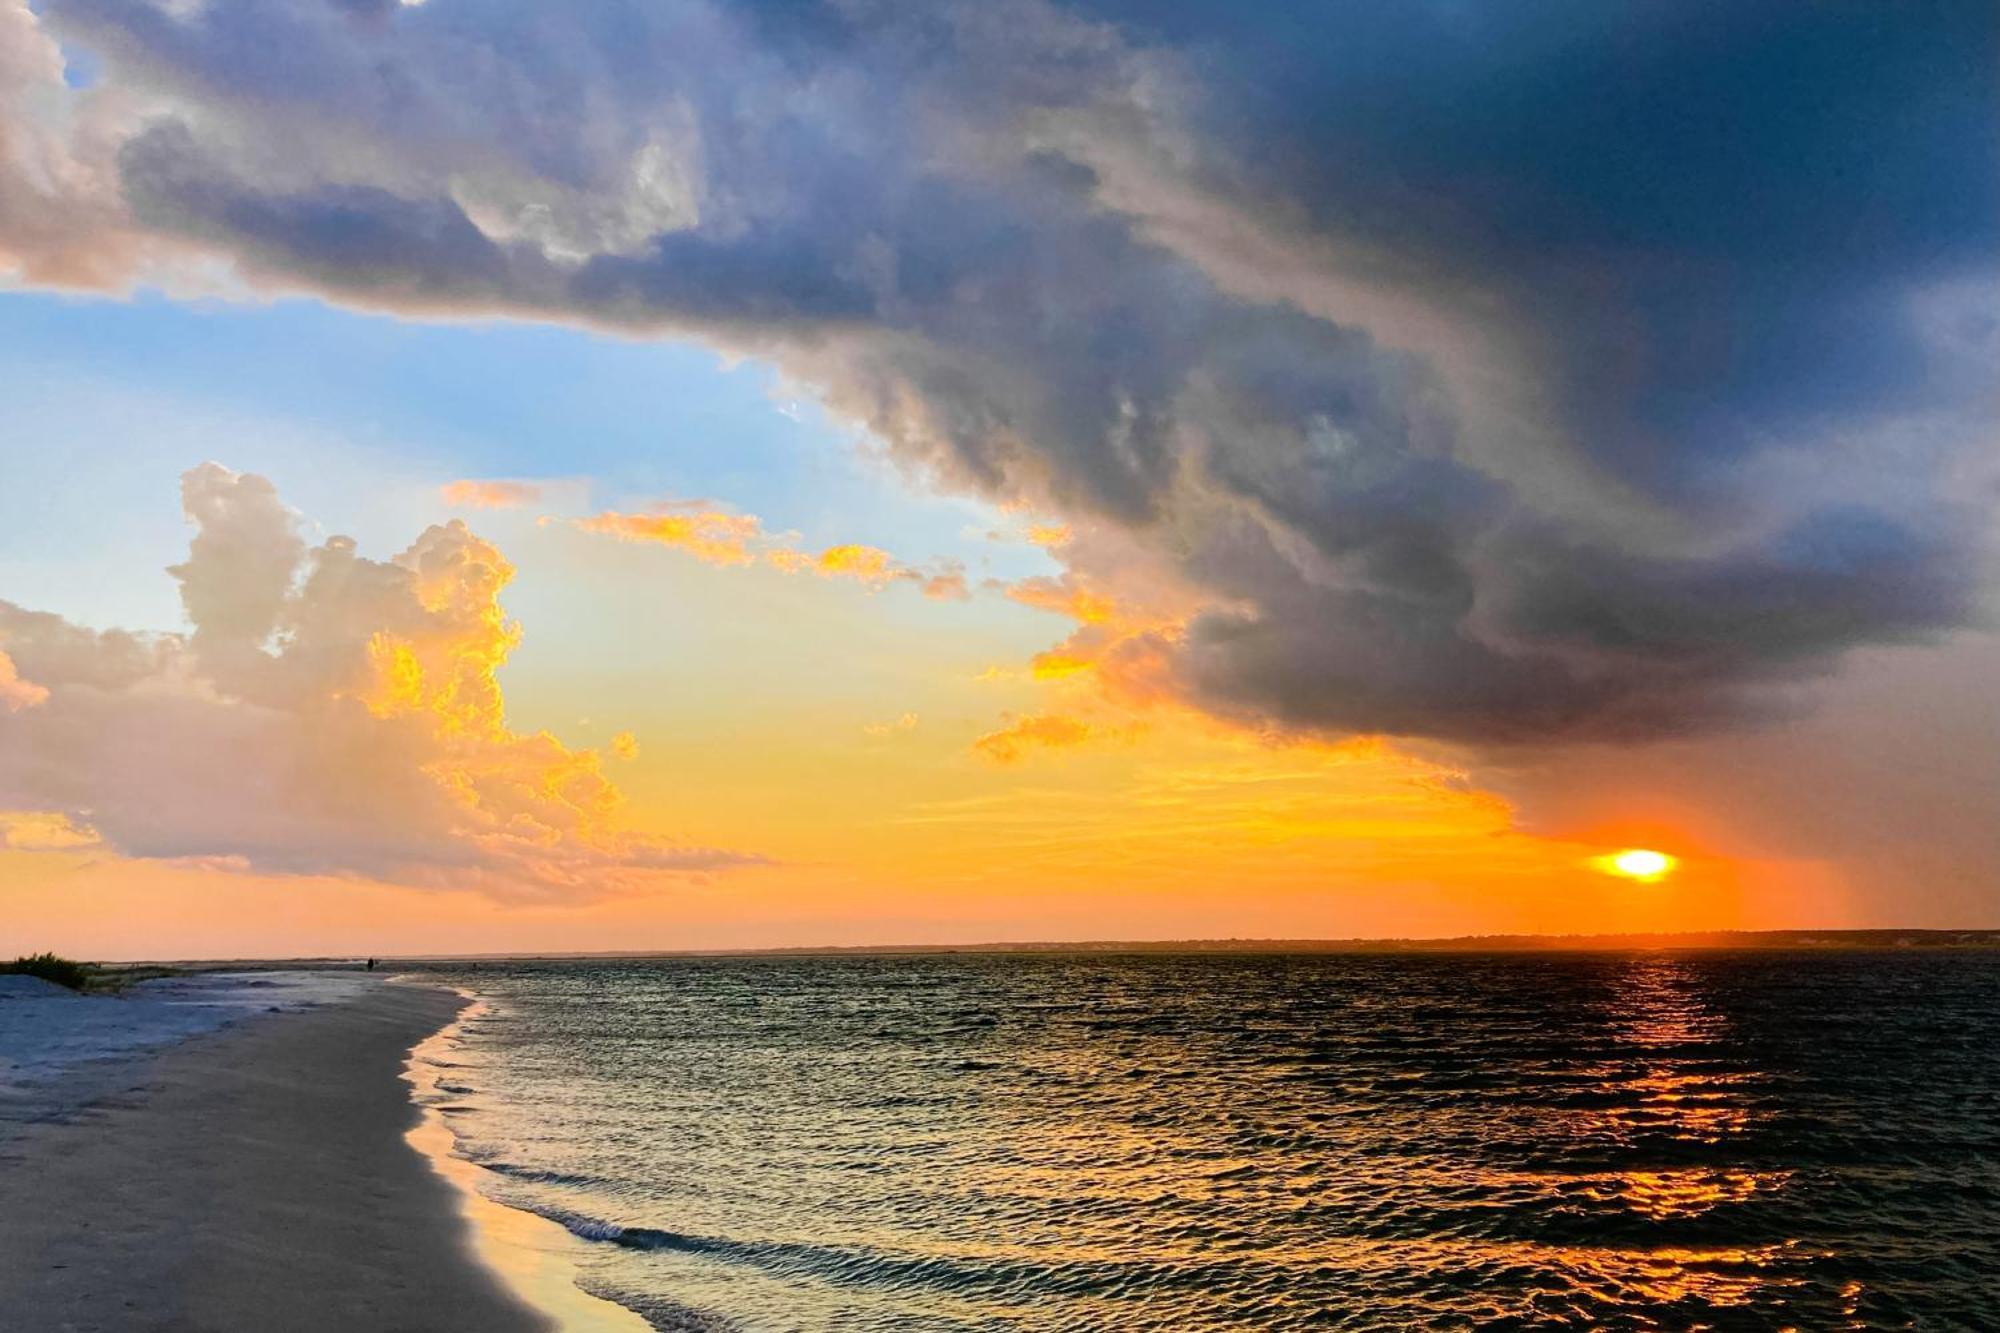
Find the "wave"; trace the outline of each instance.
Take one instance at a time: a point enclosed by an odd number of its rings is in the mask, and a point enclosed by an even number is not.
[[[596,1175],[532,1167],[504,1161],[490,1161],[468,1158],[483,1170],[514,1180],[535,1184],[548,1184],[586,1189],[616,1188],[617,1183]]]
[[[1257,972],[1170,957],[1075,968],[1035,960],[899,962],[876,970],[793,963],[630,966],[484,975],[507,993],[512,1029],[468,1034],[480,1051],[475,1145],[498,1202],[542,1214],[588,1244],[588,1272],[665,1330],[727,1328],[717,1310],[751,1328],[839,1328],[845,1333],[1286,1333],[1311,1327],[1984,1326],[1968,1314],[2000,1307],[2000,1166],[1989,1111],[2000,1104],[2000,975],[1992,961],[1820,960],[1809,970],[1729,957],[1361,963],[1332,958]]]

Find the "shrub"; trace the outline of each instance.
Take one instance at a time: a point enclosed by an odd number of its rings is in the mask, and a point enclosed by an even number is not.
[[[46,952],[41,954],[21,957],[10,963],[0,965],[0,974],[26,974],[78,991],[86,990],[90,984],[92,969],[87,965]]]

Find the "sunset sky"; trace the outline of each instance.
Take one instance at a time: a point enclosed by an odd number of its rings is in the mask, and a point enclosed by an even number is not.
[[[0,951],[160,957],[1847,926],[2000,926],[2000,374],[2000,19],[1989,4],[1134,4],[441,0],[0,0]],[[1631,848],[1676,858],[1658,873],[1618,873]]]

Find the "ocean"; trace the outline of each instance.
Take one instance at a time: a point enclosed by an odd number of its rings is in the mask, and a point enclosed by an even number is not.
[[[658,1330],[1187,1333],[1320,1329],[2000,1329],[2000,954],[1869,951],[1654,954],[1368,955],[985,955],[696,958],[443,968],[429,975],[478,993],[487,1006],[464,1021],[438,1075],[449,1122],[494,1200],[558,1220],[589,1241],[581,1284],[644,1315]]]

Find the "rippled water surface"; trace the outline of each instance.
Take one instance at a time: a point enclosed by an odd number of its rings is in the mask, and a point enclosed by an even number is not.
[[[2000,956],[1890,953],[1480,956],[995,956],[712,959],[500,967],[442,974],[488,999],[441,1073],[463,1152],[489,1169],[494,1198],[552,1216],[595,1241],[584,1282],[671,1330],[1174,1330],[1484,1328],[2000,1328]]]

